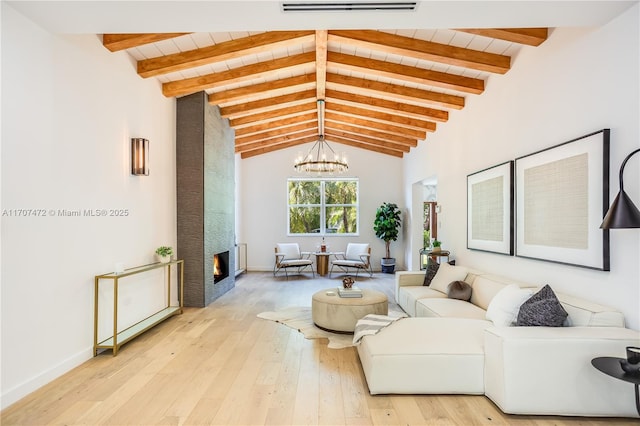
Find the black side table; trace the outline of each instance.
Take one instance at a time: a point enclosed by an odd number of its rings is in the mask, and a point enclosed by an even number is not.
[[[637,412],[640,416],[640,393],[639,389],[640,383],[640,374],[636,375],[627,373],[623,370],[620,364],[620,360],[624,358],[608,357],[593,358],[591,362],[594,367],[603,373],[615,378],[634,384],[635,390],[635,399]]]

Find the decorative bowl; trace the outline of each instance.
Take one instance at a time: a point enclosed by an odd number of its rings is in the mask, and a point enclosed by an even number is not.
[[[628,362],[628,361],[624,359],[620,359],[620,363],[621,367],[625,373],[635,375],[640,375],[640,364],[632,364]]]

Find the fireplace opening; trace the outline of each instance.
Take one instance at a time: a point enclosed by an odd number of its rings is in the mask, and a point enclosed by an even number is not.
[[[213,266],[214,284],[219,282],[223,280],[229,276],[229,251],[214,254],[213,261]]]

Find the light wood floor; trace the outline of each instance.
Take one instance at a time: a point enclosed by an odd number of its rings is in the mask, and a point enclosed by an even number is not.
[[[255,317],[258,313],[291,306],[310,306],[310,297],[317,290],[338,285],[339,279],[300,277],[288,280],[273,279],[270,273],[255,272],[239,276],[234,289],[204,309],[187,308],[184,314],[168,320],[124,346],[115,358],[110,351],[103,353],[4,410],[0,415],[1,425],[232,425],[295,424],[478,425],[638,425],[637,420],[523,416],[505,415],[485,396],[440,396],[420,395],[370,396],[355,348],[327,349],[326,340],[307,340],[298,332],[282,325]],[[373,278],[359,279],[358,286],[379,289],[392,296],[393,275],[375,274]],[[633,398],[632,386],[628,398]]]

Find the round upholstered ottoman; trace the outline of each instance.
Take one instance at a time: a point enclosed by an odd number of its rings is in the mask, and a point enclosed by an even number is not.
[[[312,318],[315,325],[323,329],[330,331],[344,333],[353,333],[357,321],[368,314],[373,314],[388,315],[388,301],[387,296],[383,293],[378,291],[367,289],[362,289],[363,297],[340,297],[334,289],[327,289],[315,293],[312,297]],[[327,294],[329,292],[335,294],[333,295]]]

